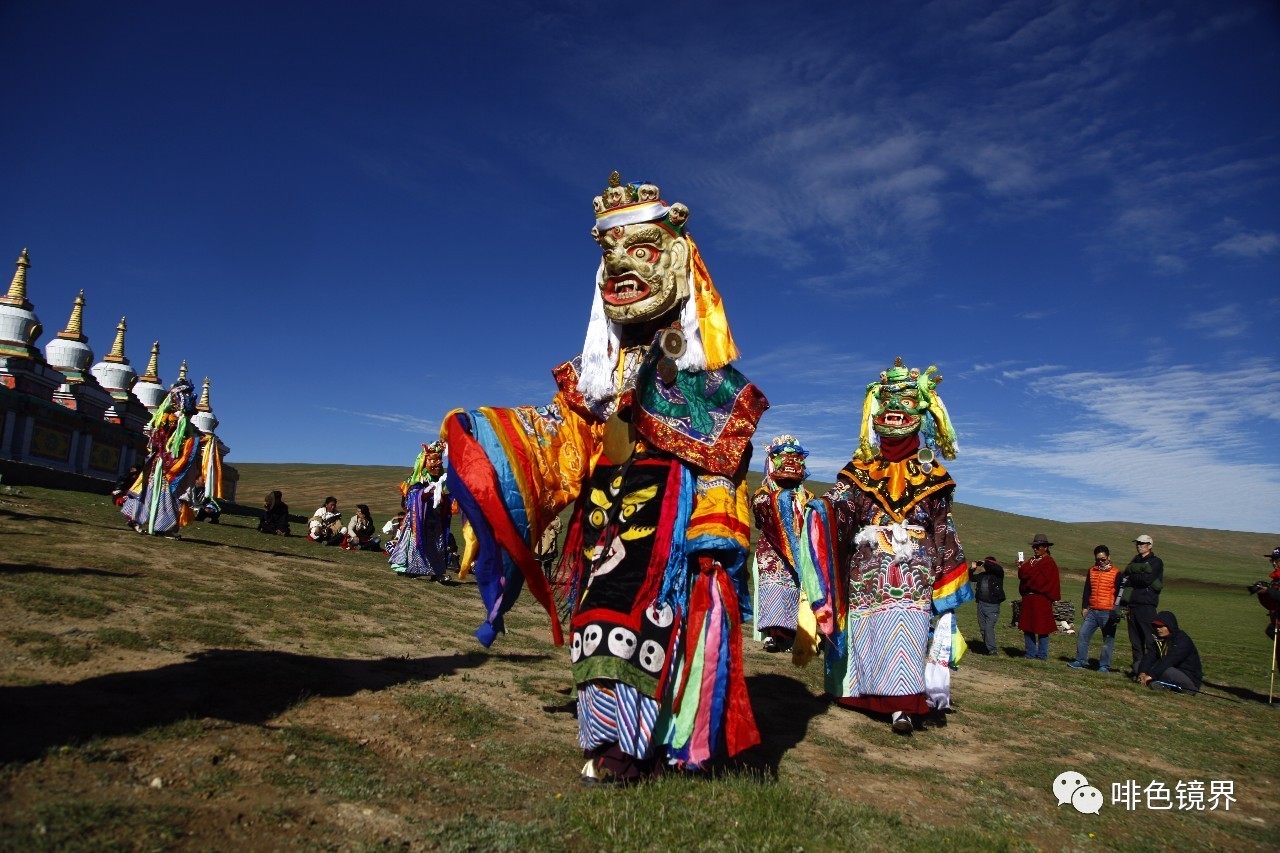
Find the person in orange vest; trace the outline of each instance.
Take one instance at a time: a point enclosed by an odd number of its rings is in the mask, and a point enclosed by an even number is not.
[[[1094,550],[1095,564],[1088,570],[1082,600],[1082,623],[1077,642],[1076,658],[1067,665],[1074,669],[1087,668],[1090,641],[1095,632],[1101,628],[1103,635],[1103,640],[1098,669],[1100,673],[1109,673],[1118,622],[1116,607],[1120,591],[1119,581],[1120,571],[1111,563],[1108,546],[1098,545]]]

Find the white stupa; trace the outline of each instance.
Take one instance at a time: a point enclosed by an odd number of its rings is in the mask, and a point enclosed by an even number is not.
[[[202,393],[196,408],[196,413],[192,418],[192,424],[203,433],[210,434],[214,433],[219,423],[210,406],[210,379],[206,376],[203,381]]]
[[[127,329],[126,318],[122,317],[116,329],[117,333],[111,349],[104,359],[91,367],[91,373],[112,396],[119,398],[122,394],[127,396],[138,379],[136,371],[131,365],[125,354],[125,334]]]
[[[154,341],[152,347],[150,357],[146,370],[133,387],[133,392],[149,411],[154,412],[166,396],[167,390],[158,374],[159,341]]]
[[[102,418],[114,401],[110,394],[100,385],[89,371],[93,358],[93,353],[83,332],[84,293],[82,289],[74,302],[67,327],[46,345],[45,356],[50,365],[61,373],[64,381],[53,393],[53,400],[67,408]]]
[[[72,312],[66,328],[46,345],[45,354],[50,365],[68,375],[81,380],[93,361],[93,352],[87,343],[87,339],[82,330],[84,301],[84,293],[82,289],[74,302]]]
[[[0,353],[22,357],[39,357],[34,345],[42,331],[42,326],[26,296],[26,270],[30,265],[28,251],[24,248],[16,262],[17,268],[6,295],[0,298]]]
[[[17,267],[6,294],[0,297],[0,385],[47,400],[63,380],[62,374],[50,367],[35,344],[43,330],[32,304],[27,298],[26,272],[31,263],[25,247],[16,262]]]

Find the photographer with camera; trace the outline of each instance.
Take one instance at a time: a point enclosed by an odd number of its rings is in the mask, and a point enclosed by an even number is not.
[[[1138,675],[1138,666],[1153,645],[1153,625],[1163,584],[1163,561],[1153,552],[1153,538],[1144,533],[1134,540],[1136,555],[1125,568],[1121,580],[1123,590],[1121,603],[1122,609],[1127,608],[1128,633],[1131,644],[1133,663],[1129,673],[1132,678]]]
[[[1259,581],[1248,587],[1248,592],[1257,596],[1260,603],[1268,612],[1268,624],[1265,630],[1268,638],[1273,642],[1271,670],[1273,690],[1275,673],[1280,666],[1280,653],[1277,646],[1277,627],[1280,620],[1280,548],[1276,548],[1268,556],[1273,570],[1268,579]]]
[[[994,557],[988,556],[981,561],[972,561],[969,571],[970,580],[974,585],[979,625],[986,650],[980,652],[986,655],[997,655],[996,634],[995,630],[999,617],[1001,604],[1006,597],[1003,587],[1004,575],[1004,568]]]

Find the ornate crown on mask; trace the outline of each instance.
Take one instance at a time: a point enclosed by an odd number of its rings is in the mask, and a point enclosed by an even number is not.
[[[883,391],[895,393],[914,389],[919,400],[914,413],[921,418],[919,433],[925,446],[947,459],[954,459],[957,451],[957,437],[945,406],[935,390],[943,378],[937,371],[938,367],[931,365],[923,371],[905,365],[902,358],[898,356],[890,368],[880,373],[880,380],[867,384],[862,413],[858,457],[868,462],[876,456],[876,446],[873,442],[875,418],[882,412],[880,399]]]
[[[808,457],[809,453],[800,443],[795,437],[788,434],[782,434],[772,439],[766,447],[766,455],[771,457],[779,453],[788,451],[798,453],[804,457]]]
[[[679,202],[669,206],[660,199],[660,189],[655,185],[647,183],[623,183],[618,172],[614,170],[609,179],[609,185],[600,196],[595,197],[593,202],[596,218],[596,229],[602,232],[614,227],[640,223],[662,221],[678,234],[682,234],[689,215],[689,209]]]

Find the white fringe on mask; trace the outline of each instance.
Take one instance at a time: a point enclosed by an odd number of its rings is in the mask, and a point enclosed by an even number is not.
[[[604,312],[601,286],[604,276],[604,264],[602,260],[597,273],[589,324],[581,355],[581,368],[578,385],[578,389],[590,404],[594,404],[612,397],[616,394],[615,373],[620,347],[620,338],[617,329]]]
[[[612,398],[618,393],[616,374],[620,349],[620,329],[605,315],[600,287],[604,278],[604,265],[602,260],[597,273],[589,324],[581,355],[581,369],[577,387],[589,404],[593,405]],[[693,293],[693,277],[690,269],[688,288],[690,293],[681,309],[681,325],[685,334],[686,351],[675,363],[680,370],[706,370],[706,358],[699,326],[696,299]]]

